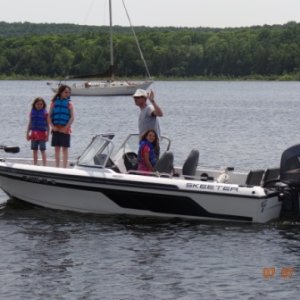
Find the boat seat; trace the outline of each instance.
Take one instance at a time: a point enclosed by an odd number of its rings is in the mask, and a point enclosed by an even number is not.
[[[182,175],[186,178],[192,179],[189,177],[194,177],[196,173],[197,165],[198,167],[199,156],[199,152],[197,149],[193,149],[189,154],[183,165],[182,171]]]
[[[172,152],[170,151],[165,151],[157,162],[154,169],[155,169],[156,172],[162,173],[166,173],[171,174],[174,168],[173,161],[174,163],[174,156]]]
[[[137,154],[134,152],[128,152],[123,155],[124,163],[125,166],[127,171],[136,170],[137,170],[138,166],[138,161]]]
[[[258,186],[262,185],[262,181],[265,170],[259,169],[257,170],[250,170],[247,176],[245,184],[247,185],[254,186]]]
[[[99,165],[103,166],[104,163],[107,157],[107,155],[102,153],[98,154],[97,153],[94,157],[94,163],[95,165]]]
[[[278,168],[270,168],[266,169],[263,179],[262,186],[268,186],[273,184],[279,180],[280,173],[280,169]]]
[[[94,156],[94,165],[105,166],[103,165],[108,155],[101,153]],[[120,173],[120,172],[119,168],[115,165],[111,159],[112,158],[109,158],[106,163],[106,168],[109,168],[113,170],[118,173]]]

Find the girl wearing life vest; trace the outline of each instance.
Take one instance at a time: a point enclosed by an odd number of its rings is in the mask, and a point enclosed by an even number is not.
[[[38,159],[38,150],[40,150],[42,158],[42,162],[44,166],[47,164],[46,149],[46,143],[48,140],[49,127],[48,118],[48,114],[46,108],[46,104],[43,98],[39,97],[34,100],[32,104],[32,108],[30,114],[29,124],[28,124],[26,137],[28,141],[31,140],[31,150],[33,150],[33,161],[34,165],[37,165]]]
[[[62,152],[63,167],[66,168],[68,163],[68,149],[70,146],[71,124],[74,122],[74,109],[70,99],[71,91],[70,87],[66,85],[60,85],[57,92],[52,99],[51,102],[49,114],[49,122],[52,129],[52,137],[51,144],[55,149],[55,153],[56,167],[60,167],[60,153]]]
[[[156,132],[152,129],[148,130],[142,135],[141,140],[139,145],[138,156],[138,170],[144,172],[154,172],[154,167],[156,163],[157,159],[156,158],[156,153],[158,145],[158,137]]]

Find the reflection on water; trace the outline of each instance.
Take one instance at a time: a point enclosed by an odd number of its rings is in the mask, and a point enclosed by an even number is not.
[[[299,281],[299,222],[280,222],[264,225],[256,225],[159,219],[88,215],[48,210],[13,200],[6,204],[7,196],[0,191],[0,259],[1,297],[9,299],[218,299],[251,299],[295,299]],[[182,161],[193,147],[200,149],[200,164],[221,166],[228,165],[238,168],[270,167],[279,165],[281,152],[288,146],[297,143],[299,100],[300,87],[298,82],[157,82],[154,86],[157,101],[166,114],[161,120],[163,134],[172,138],[176,162]],[[136,132],[138,111],[130,97],[90,98],[73,97],[76,120],[73,127],[71,155],[78,156],[90,140],[92,133],[116,131],[123,137],[132,132]],[[24,138],[31,102],[35,96],[42,96],[49,101],[52,94],[44,82],[0,81],[1,95],[1,144],[21,146],[20,156],[31,156],[29,144]],[[295,271],[292,277],[283,279],[280,274],[281,270],[292,266]],[[274,267],[276,271],[274,277],[265,279],[262,270]],[[48,154],[53,156],[53,149],[48,146]]]
[[[242,224],[156,219],[151,218],[104,216],[89,215],[54,211],[12,201],[1,212],[1,253],[6,253],[6,259],[0,259],[1,270],[6,270],[6,276],[11,279],[9,284],[0,288],[6,296],[14,298],[17,294],[34,299],[49,297],[60,298],[62,294],[69,299],[97,299],[101,294],[101,299],[160,299],[177,299],[181,298],[196,299],[200,296],[205,296],[209,299],[229,299],[235,293],[241,293],[248,299],[256,299],[263,295],[271,294],[275,285],[280,284],[277,288],[278,293],[287,297],[294,295],[293,289],[286,289],[287,285],[295,288],[298,284],[297,273],[299,269],[298,249],[299,245],[298,225],[275,224],[261,225],[248,225]],[[281,282],[280,268],[291,266],[296,270],[294,276]],[[275,266],[279,275],[268,281],[263,277],[263,268]],[[36,289],[35,295],[29,295]]]

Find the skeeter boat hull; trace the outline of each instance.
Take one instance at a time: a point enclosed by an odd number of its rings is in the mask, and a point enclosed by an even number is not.
[[[181,179],[158,178],[150,177],[152,180],[139,180],[147,176],[119,174],[114,174],[114,171],[108,172],[95,172],[94,170],[68,169],[64,172],[55,172],[48,167],[24,167],[18,164],[6,165],[0,162],[0,176],[1,188],[11,197],[23,200],[30,203],[48,208],[88,213],[105,214],[123,214],[145,216],[176,217],[217,220],[223,220],[264,223],[279,217],[281,206],[277,193],[265,194],[264,189],[245,188],[239,188],[233,185],[211,184],[209,189],[217,191],[211,192],[202,190],[201,186],[206,189],[208,184],[204,182],[194,182]],[[225,194],[224,189],[230,189]]]
[[[124,170],[123,154],[128,151],[128,142],[125,142],[114,156],[110,153],[104,154],[103,150],[108,149],[111,144],[112,136],[96,136],[75,165],[66,169],[51,167],[38,166],[11,159],[1,159],[0,164],[0,188],[12,198],[20,199],[29,203],[47,208],[85,213],[104,214],[118,214],[172,218],[176,217],[192,219],[230,221],[256,223],[264,223],[280,218],[283,200],[280,196],[280,191],[274,187],[268,188],[258,185],[248,185],[243,183],[244,175],[234,180],[238,183],[231,182],[221,183],[214,179],[209,180],[196,176],[190,179],[183,175],[175,176],[155,173],[154,176],[141,176]],[[99,148],[103,159],[100,163],[95,159],[99,155]],[[205,171],[198,169],[197,174]]]

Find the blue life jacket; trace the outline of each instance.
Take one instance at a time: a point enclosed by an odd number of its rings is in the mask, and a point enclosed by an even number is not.
[[[30,115],[31,117],[31,127],[30,129],[34,131],[47,131],[48,127],[47,123],[46,114],[47,113],[45,109],[37,110],[33,108]]]
[[[54,101],[54,105],[51,116],[52,120],[52,123],[55,125],[60,125],[65,126],[68,122],[70,118],[71,115],[70,114],[69,103],[70,99],[61,99],[57,97]]]
[[[153,144],[151,143],[147,140],[141,140],[139,144],[138,157],[138,161],[142,161],[143,159],[141,155],[141,152],[145,145],[149,146],[150,150],[149,155],[149,159],[152,166],[154,167],[156,163],[156,157]]]

